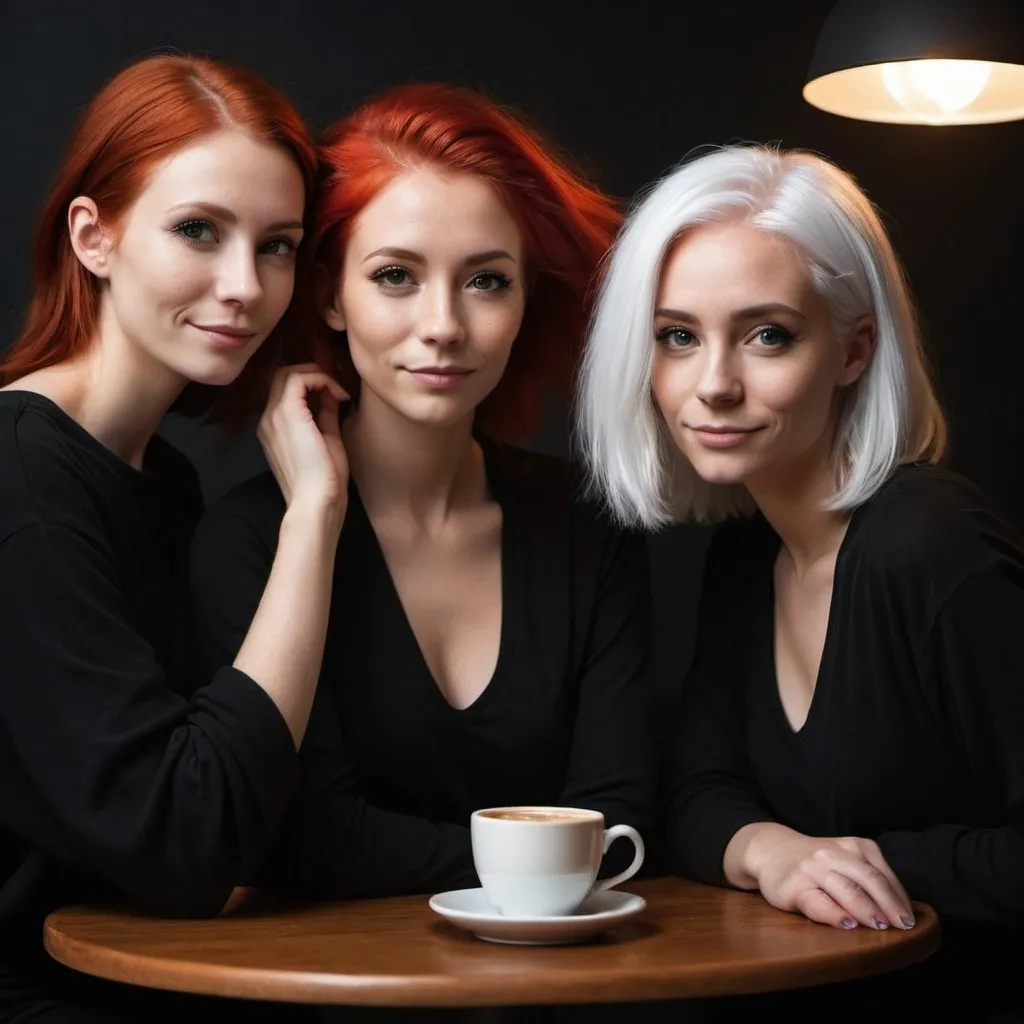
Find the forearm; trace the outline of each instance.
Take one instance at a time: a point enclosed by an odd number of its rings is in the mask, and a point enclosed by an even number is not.
[[[252,623],[234,661],[234,666],[252,678],[271,698],[287,724],[297,748],[305,732],[320,670],[329,614],[336,548],[340,529],[337,510],[316,506],[291,506],[282,520],[276,557]]]
[[[322,899],[371,898],[477,886],[468,827],[388,811],[372,805],[358,796],[347,797],[331,806],[305,804],[301,797],[294,802],[282,829],[280,847],[272,862],[267,881],[307,897]]]

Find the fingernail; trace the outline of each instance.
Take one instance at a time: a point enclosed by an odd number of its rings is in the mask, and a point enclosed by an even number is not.
[[[904,927],[909,929],[915,926],[915,920],[912,916],[902,915],[901,917],[901,921]]]
[[[853,919],[849,917],[844,917],[840,923],[843,928],[848,929],[852,929],[857,927],[857,922]]]
[[[876,917],[872,919],[875,926],[877,930],[884,930],[889,927],[888,923],[879,918]]]

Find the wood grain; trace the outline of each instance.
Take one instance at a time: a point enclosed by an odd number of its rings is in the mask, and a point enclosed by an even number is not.
[[[52,956],[69,967],[108,979],[168,990],[303,1003],[391,1006],[453,1007],[636,1001],[774,991],[854,979],[901,968],[923,960],[939,947],[938,916],[926,905],[916,904],[917,926],[909,931],[834,930],[772,909],[757,895],[708,887],[676,878],[630,882],[628,889],[648,899],[646,913],[588,945],[553,947],[506,946],[483,942],[436,917],[422,896],[311,905],[257,892],[240,893],[219,918],[203,921],[156,918],[126,909],[74,906],[50,914],[45,927],[45,946]]]

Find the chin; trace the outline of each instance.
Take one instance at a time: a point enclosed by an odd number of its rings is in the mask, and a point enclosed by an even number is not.
[[[214,386],[228,386],[238,378],[245,366],[245,361],[219,361],[215,364],[199,365],[181,369],[183,374],[191,383]]]
[[[706,452],[701,452],[694,457],[684,452],[691,465],[700,478],[709,484],[722,485],[737,485],[744,484],[749,477],[752,469],[743,461],[726,457],[709,457]]]
[[[447,428],[463,422],[467,417],[472,417],[476,407],[461,401],[454,401],[436,398],[426,402],[407,402],[399,403],[395,406],[403,416],[410,421],[424,426],[438,428]]]
[[[725,470],[702,472],[698,471],[698,475],[708,484],[727,486],[732,485],[741,485],[745,484],[749,474],[743,473],[730,472]]]

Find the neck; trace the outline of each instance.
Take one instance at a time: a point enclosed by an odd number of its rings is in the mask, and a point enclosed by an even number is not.
[[[97,335],[81,356],[31,374],[11,384],[12,389],[35,391],[53,400],[73,419],[105,446],[136,469],[141,469],[146,447],[167,411],[188,382],[127,339],[104,310]]]
[[[819,448],[809,452],[781,471],[773,468],[770,477],[747,480],[747,486],[758,507],[781,539],[796,571],[800,575],[824,560],[834,560],[844,537],[850,520],[850,513],[845,511],[827,511],[822,506],[834,491],[834,478],[829,450]]]
[[[364,387],[357,407],[347,416],[343,426],[343,437],[352,475],[358,486],[362,502],[371,516],[396,514],[424,525],[441,524],[453,510],[480,503],[486,495],[486,479],[482,453],[472,437],[472,416],[454,424],[439,426],[416,423],[401,415]]]

